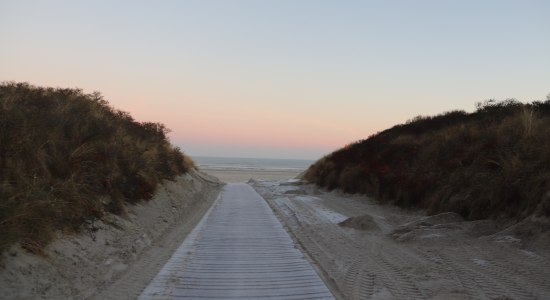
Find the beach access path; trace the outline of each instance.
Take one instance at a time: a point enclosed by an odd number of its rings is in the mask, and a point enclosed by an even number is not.
[[[141,294],[140,299],[186,299],[190,298],[217,299],[335,299],[304,255],[296,246],[263,198],[248,184],[226,184],[219,197],[197,226],[188,236],[171,258]]]

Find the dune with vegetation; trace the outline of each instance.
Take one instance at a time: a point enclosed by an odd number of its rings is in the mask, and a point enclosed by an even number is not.
[[[56,230],[77,231],[83,223],[89,223],[107,213],[123,214],[125,203],[133,203],[151,198],[158,183],[164,179],[172,179],[193,167],[192,161],[170,144],[166,137],[167,130],[161,123],[137,122],[127,113],[112,108],[99,93],[87,94],[78,89],[48,88],[37,87],[23,83],[3,83],[0,87],[0,181],[0,251],[17,242],[32,252],[38,252],[51,240]]]
[[[275,211],[302,248],[318,266],[325,281],[337,297],[343,299],[547,299],[550,294],[550,194],[550,97],[546,100],[525,104],[512,100],[479,103],[475,112],[454,111],[431,117],[418,117],[336,151],[317,161],[302,175],[303,179],[284,182],[255,181],[251,183]]]
[[[314,262],[318,272],[337,299],[544,299],[550,294],[550,217],[550,95],[547,100],[524,104],[514,100],[479,103],[475,112],[454,111],[431,117],[418,117],[336,151],[315,162],[302,176],[304,180],[252,180],[248,182],[268,203],[307,257]],[[128,114],[112,108],[99,93],[87,94],[78,89],[44,88],[22,83],[7,82],[0,85],[0,287],[3,297],[10,299],[136,299],[217,199],[223,182],[196,169],[192,161],[166,139],[167,130],[162,124],[136,121]]]
[[[303,176],[306,180],[331,190],[336,188],[348,193],[367,194],[382,202],[388,202],[404,207],[426,208],[429,214],[454,212],[469,220],[509,218],[519,221],[529,216],[550,216],[550,106],[550,95],[546,100],[524,104],[512,99],[501,101],[490,100],[478,104],[475,112],[454,111],[431,117],[418,117],[349,145],[324,157],[311,166]]]
[[[88,298],[106,291],[127,293],[138,292],[152,278],[213,202],[219,191],[220,182],[196,170],[193,161],[179,149],[171,144],[166,136],[168,129],[160,123],[138,122],[127,113],[114,108],[98,93],[86,94],[81,89],[38,87],[25,83],[5,82],[0,84],[0,286],[4,297],[11,299],[45,298],[50,299]],[[117,298],[134,297],[129,294],[115,294]]]

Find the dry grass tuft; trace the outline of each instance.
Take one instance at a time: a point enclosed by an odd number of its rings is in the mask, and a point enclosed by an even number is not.
[[[316,162],[304,175],[304,179],[330,189],[339,188],[349,193],[369,194],[384,202],[392,202],[401,206],[425,208],[432,214],[450,211],[458,213],[468,219],[496,218],[500,217],[522,219],[532,214],[550,216],[550,135],[550,99],[525,105],[512,99],[500,102],[491,100],[478,104],[475,113],[456,111],[432,117],[418,117],[336,151]]]
[[[99,93],[86,94],[77,89],[45,88],[37,87],[24,83],[7,82],[0,85],[0,252],[16,242],[32,252],[39,253],[58,231],[73,232],[79,231],[83,224],[89,224],[107,212],[123,214],[125,204],[151,198],[158,183],[165,179],[172,179],[194,167],[193,162],[178,149],[172,146],[166,138],[167,129],[160,123],[138,123],[128,114],[110,107]]]

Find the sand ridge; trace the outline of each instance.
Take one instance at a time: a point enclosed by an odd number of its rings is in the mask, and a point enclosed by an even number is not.
[[[9,299],[135,299],[141,291],[170,257],[174,251],[211,205],[219,193],[222,183],[212,177],[192,171],[173,182],[167,181],[159,188],[152,200],[127,207],[127,216],[123,217],[110,215],[95,223],[93,230],[77,235],[61,236],[46,248],[47,257],[39,257],[15,247],[4,253],[4,264],[0,270],[0,289],[4,298]]]

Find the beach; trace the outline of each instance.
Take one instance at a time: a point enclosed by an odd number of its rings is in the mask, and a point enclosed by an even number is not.
[[[210,175],[216,177],[222,181],[229,183],[247,182],[251,179],[260,180],[282,180],[291,179],[296,177],[300,175],[301,171],[270,170],[244,170],[240,169],[228,170],[224,170],[206,169],[202,168],[201,171]]]
[[[230,183],[246,182],[251,179],[260,180],[284,180],[296,178],[298,176],[308,168],[312,161],[306,160],[278,159],[246,158],[201,157],[193,157],[202,173],[203,172],[216,177],[225,182]]]

